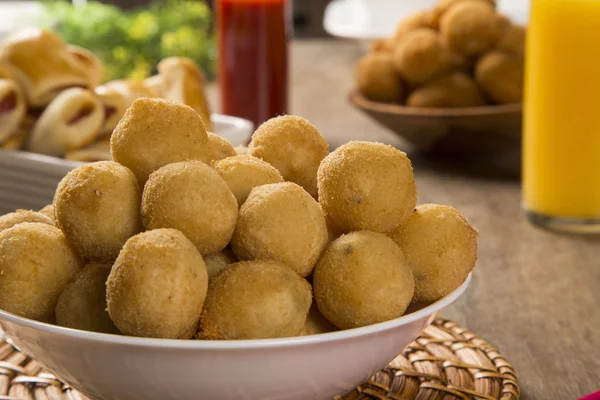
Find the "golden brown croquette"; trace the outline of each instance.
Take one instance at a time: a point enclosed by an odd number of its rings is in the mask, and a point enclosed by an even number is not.
[[[367,231],[358,231],[342,236],[330,244],[315,268],[313,279],[314,296],[319,310],[327,319],[340,329],[350,329],[387,321],[402,316],[413,297],[414,285],[412,273],[400,248],[390,239],[383,234]]]
[[[316,128],[307,120],[297,116],[286,115],[273,118],[262,124],[253,134],[249,149],[251,155],[262,159],[275,167],[286,181],[294,182],[301,186],[315,198],[317,192],[316,185],[316,175],[320,162],[329,152],[328,144]]]
[[[179,339],[190,339],[195,332],[203,306],[207,290],[208,280],[206,265],[193,243],[180,232],[173,229],[157,229],[138,234],[128,240],[112,268],[107,281],[107,300],[109,317],[123,334],[134,336]]]
[[[56,306],[59,296],[76,275],[83,268],[83,263],[59,229],[47,223],[34,223],[26,222],[14,226],[0,232],[0,290],[0,308],[7,311],[20,316],[45,322],[53,320]]]
[[[318,180],[319,200],[328,223],[332,229],[345,233],[357,230],[370,230],[378,232],[388,232],[396,228],[413,211],[416,201],[416,188],[411,164],[405,153],[389,145],[371,142],[352,141],[341,146],[324,159],[318,171]]]
[[[417,207],[408,219],[390,235],[403,251],[415,278],[415,302],[433,302],[453,291],[463,283],[474,267],[477,259],[477,239],[478,233],[458,211],[452,207],[432,204],[426,204]]]
[[[284,182],[259,186],[253,189],[245,202],[240,209],[239,219],[231,243],[233,251],[240,260],[271,259],[278,261],[286,265],[303,277],[309,276],[328,241],[328,234],[325,219],[319,204],[301,187],[291,182]]]
[[[277,262],[269,260],[258,260],[236,263],[218,274],[210,284],[200,324],[200,337],[207,339],[224,339],[228,340],[278,338],[299,335],[304,327],[312,300],[310,284],[287,267]]]
[[[127,168],[110,160],[82,165],[69,172],[58,185],[55,195],[54,204],[57,225],[85,260],[106,263],[113,263],[127,239],[141,231],[140,210],[140,193],[137,181],[133,173]]]

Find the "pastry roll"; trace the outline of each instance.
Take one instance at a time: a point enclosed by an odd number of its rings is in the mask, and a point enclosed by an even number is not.
[[[13,80],[7,79],[0,79],[0,143],[1,143],[17,130],[25,115],[26,107],[24,96],[21,90]]]
[[[89,76],[85,69],[73,54],[69,53],[66,45],[60,37],[52,32],[36,29],[28,29],[6,40],[0,47],[0,62],[8,67],[10,73],[22,89],[29,105],[36,107],[45,106],[63,90],[73,86],[85,87],[89,86]]]
[[[164,95],[164,83],[163,78],[159,75],[154,75],[144,80],[144,85],[158,94],[158,96],[163,97]]]
[[[110,161],[112,161],[112,157],[110,151],[110,142],[106,140],[101,140],[96,142],[95,142],[86,147],[66,153],[64,157],[67,160],[83,162]]]
[[[177,57],[169,57],[161,61],[158,65],[158,70],[163,82],[163,91],[161,96],[169,100],[181,102],[193,108],[200,116],[207,130],[212,132],[213,126],[210,117],[210,113],[205,94],[205,79],[202,70],[191,60],[187,58]]]
[[[126,98],[121,92],[106,86],[99,86],[94,89],[95,94],[98,96],[104,107],[104,119],[100,134],[103,135],[110,135],[124,114],[128,106]]]
[[[102,84],[104,80],[104,64],[90,51],[82,47],[71,45],[67,45],[67,51],[72,54],[88,73],[89,83],[89,87],[94,88]]]
[[[120,93],[125,97],[126,103],[127,108],[132,104],[135,99],[142,97],[160,97],[159,93],[147,86],[142,81],[130,80],[114,80],[104,84],[105,87],[116,91]]]
[[[82,88],[71,88],[61,92],[46,108],[34,126],[31,138],[28,145],[28,149],[34,152],[56,156],[62,156],[69,151],[83,147],[94,140],[98,134],[104,122],[104,108],[99,98],[90,91]]]
[[[20,150],[24,148],[27,141],[29,137],[29,131],[28,131],[20,127],[2,142],[0,144],[0,148],[4,150]]]

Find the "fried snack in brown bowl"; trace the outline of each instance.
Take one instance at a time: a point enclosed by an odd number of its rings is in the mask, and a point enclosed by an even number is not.
[[[431,10],[424,10],[399,22],[397,30],[393,37],[379,39],[372,44],[368,53],[357,62],[355,69],[355,90],[348,95],[350,103],[424,152],[467,155],[498,153],[518,149],[520,143],[522,112],[524,44],[526,29],[510,22],[508,18],[496,11],[493,2],[485,0],[442,0]]]

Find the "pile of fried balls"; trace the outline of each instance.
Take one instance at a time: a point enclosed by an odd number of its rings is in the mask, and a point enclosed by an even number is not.
[[[359,91],[368,99],[379,102],[403,104],[414,107],[437,108],[469,107],[490,104],[522,103],[524,71],[525,28],[512,23],[504,16],[496,12],[494,0],[441,0],[432,10],[424,10],[402,21],[398,26],[394,36],[372,42],[369,53],[358,62],[355,71],[355,78]]]
[[[329,146],[316,127],[301,117],[285,115],[267,121],[256,130],[248,147],[235,149],[225,139],[207,132],[197,112],[185,105],[155,98],[139,98],[129,108],[111,136],[111,152],[114,160],[85,164],[69,172],[58,185],[53,203],[38,212],[21,210],[0,217],[0,308],[19,316],[88,331],[157,338],[223,340],[292,337],[360,327],[401,317],[411,303],[432,303],[460,286],[474,267],[477,256],[477,231],[453,207],[429,204],[416,206],[417,193],[411,163],[404,153],[391,146],[372,142],[351,141],[329,154]]]

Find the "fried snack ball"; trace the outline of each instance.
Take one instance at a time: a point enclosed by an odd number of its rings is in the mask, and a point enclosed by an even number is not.
[[[437,28],[437,23],[435,19],[435,15],[432,11],[428,10],[422,10],[404,19],[399,23],[397,27],[394,35],[393,40],[396,44],[401,40],[409,33],[415,30],[422,28],[429,28],[433,29]]]
[[[210,149],[210,153],[209,160],[211,162],[224,159],[230,157],[237,155],[236,151],[228,140],[222,137],[211,132],[207,132]]]
[[[386,321],[402,316],[411,301],[414,291],[414,279],[402,251],[393,241],[383,234],[367,231],[357,231],[342,236],[330,244],[316,266],[313,278],[314,297],[320,312],[332,323],[340,329],[350,329]]]
[[[477,239],[478,233],[457,210],[449,206],[426,204],[417,207],[408,219],[390,235],[403,251],[415,278],[415,289],[414,302],[433,302],[448,294],[461,285],[465,280],[474,267],[477,259]]]
[[[523,63],[522,59],[516,57],[501,51],[491,51],[484,56],[477,62],[475,72],[475,78],[486,94],[496,103],[503,104],[517,103],[521,102],[523,97],[524,71]]]
[[[63,234],[58,228],[46,223],[36,223],[24,222],[0,232],[0,307],[4,310],[20,316],[41,321],[48,322],[53,319],[58,298],[69,282],[71,282],[84,265]]]
[[[344,233],[356,230],[370,230],[378,232],[388,232],[396,228],[412,211],[416,203],[416,187],[411,164],[405,153],[391,146],[373,142],[351,141],[341,146],[324,159],[318,171],[318,181],[319,201],[331,229]]]
[[[236,198],[239,206],[245,202],[252,189],[257,186],[274,183],[283,182],[283,178],[277,169],[268,163],[258,158],[248,155],[240,155],[221,160],[213,163],[213,167],[225,181]]]
[[[440,33],[445,42],[454,50],[468,56],[474,56],[482,54],[489,50],[496,45],[502,36],[506,27],[506,20],[495,13],[494,9],[484,2],[480,0],[471,0],[469,1],[462,1],[448,9],[448,10],[442,17],[440,23]]]
[[[179,339],[190,339],[195,333],[207,292],[208,280],[206,265],[193,243],[180,232],[174,229],[157,229],[138,234],[127,241],[113,266],[107,281],[107,296],[108,312],[113,322],[122,333],[132,336]]]
[[[116,258],[125,242],[132,236],[141,231],[140,213],[140,193],[137,181],[133,173],[127,168],[111,160],[82,165],[69,172],[58,185],[54,199],[54,205],[57,225],[85,260],[111,263]]]
[[[257,260],[235,263],[216,276],[210,284],[200,324],[200,337],[206,339],[229,340],[275,338],[298,336],[304,327],[312,301],[312,292],[310,284],[283,264],[270,260]]]
[[[394,49],[395,43],[393,38],[387,38],[383,39],[376,39],[372,41],[369,45],[369,52],[374,53],[391,53]]]
[[[6,214],[0,217],[0,232],[4,230],[12,227],[18,224],[27,222],[38,223],[44,223],[50,225],[54,225],[53,221],[45,215],[38,212],[27,210],[21,210],[19,209],[14,212]]]
[[[248,154],[249,150],[247,146],[241,145],[237,146],[233,149],[235,150],[237,155],[244,155]]]
[[[313,303],[308,314],[304,328],[302,332],[303,336],[313,335],[327,333],[339,330],[321,314],[318,310],[316,303]]]
[[[208,161],[210,157],[210,147],[207,133],[200,117],[192,108],[184,104],[156,98],[138,98],[127,110],[111,136],[111,153],[114,160],[131,169],[142,186],[153,171],[167,164],[187,160],[195,160]]]
[[[393,55],[393,64],[397,72],[409,83],[414,85],[421,84],[452,68],[453,64],[453,58],[452,54],[448,48],[443,42],[437,32],[432,29],[426,28],[420,28],[406,34],[401,40],[399,40]]]
[[[222,249],[222,251],[209,255],[203,257],[205,263],[207,268],[208,276],[210,282],[219,272],[228,267],[236,261],[235,257],[233,253],[229,248]]]
[[[463,72],[455,71],[444,75],[413,91],[407,100],[407,105],[414,107],[444,108],[480,106],[486,104],[485,98],[475,82],[470,76]]]
[[[259,186],[253,189],[245,202],[240,209],[239,219],[231,243],[233,252],[240,260],[269,259],[278,261],[286,265],[303,277],[310,275],[318,259],[328,242],[328,233],[324,215],[318,203],[304,190],[299,186],[291,182],[284,182]]]
[[[385,102],[395,102],[401,99],[403,92],[402,83],[394,68],[392,53],[372,53],[366,55],[360,59],[355,68],[355,79],[357,83],[358,90],[366,97],[374,101]]]
[[[438,18],[442,16],[447,10],[459,3],[466,1],[473,1],[471,0],[439,0],[439,1],[433,10],[434,15]],[[492,8],[492,9],[496,9],[496,0],[478,0]]]
[[[253,156],[260,158],[272,165],[279,171],[284,179],[298,184],[314,197],[316,196],[316,173],[321,161],[329,152],[328,144],[316,128],[308,120],[296,116],[287,115],[273,118],[265,122],[254,132],[249,148],[249,153]]]
[[[525,44],[526,28],[522,26],[510,24],[506,29],[502,37],[498,43],[496,47],[498,49],[514,55],[518,57],[523,58],[525,54]]]
[[[106,309],[106,282],[111,270],[111,265],[92,262],[85,266],[82,272],[79,273],[73,282],[69,283],[66,288],[59,297],[56,308],[56,321],[58,325],[70,328],[102,333],[120,333],[110,318]]]
[[[55,223],[55,215],[54,206],[51,204],[49,204],[47,205],[38,211],[39,213],[44,215],[48,217],[48,218],[52,220],[53,224]]]
[[[143,224],[147,229],[168,228],[177,229],[187,236],[196,246],[202,255],[207,255],[220,251],[228,245],[236,225],[238,214],[238,205],[235,197],[225,182],[216,171],[200,161],[185,161],[167,165],[152,173],[143,190],[141,210]]]

